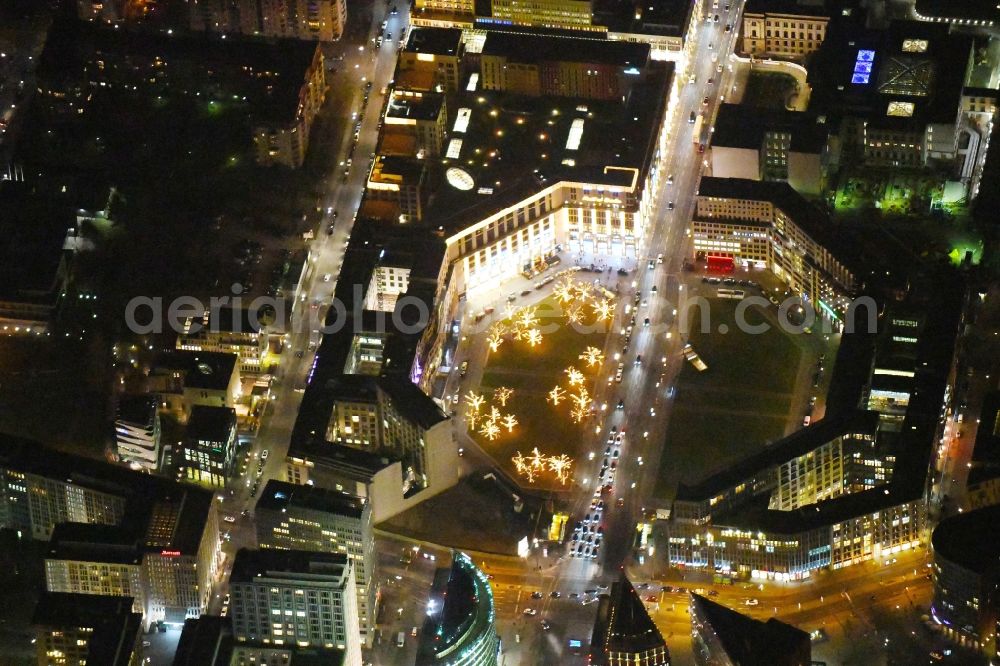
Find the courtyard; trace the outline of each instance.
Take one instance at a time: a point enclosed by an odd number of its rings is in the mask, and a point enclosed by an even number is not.
[[[773,313],[754,306],[746,311],[746,321],[750,324],[768,323],[772,327],[760,335],[739,330],[736,324],[736,300],[710,299],[710,332],[693,325],[688,339],[693,349],[707,365],[707,370],[698,371],[693,364],[685,362],[679,375],[657,482],[656,496],[671,497],[680,481],[692,483],[759,450],[768,443],[784,436],[793,418],[802,418],[793,413],[793,400],[797,381],[801,379],[805,353],[815,336],[789,334],[779,329]],[[689,319],[698,322],[696,315]]]
[[[594,428],[600,411],[594,401],[597,380],[604,362],[603,351],[614,306],[612,296],[587,282],[564,280],[556,284],[554,293],[530,307],[511,309],[494,322],[487,337],[488,355],[479,388],[462,396],[463,408],[470,435],[512,478],[530,487],[552,490],[569,490],[587,433]]]

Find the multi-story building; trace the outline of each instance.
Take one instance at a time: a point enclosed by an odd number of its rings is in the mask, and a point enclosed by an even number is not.
[[[244,308],[238,310],[226,307],[212,311],[206,311],[202,317],[190,317],[185,320],[183,328],[176,341],[176,348],[180,350],[217,352],[236,354],[239,358],[240,372],[243,377],[255,377],[267,371],[268,336],[266,327],[273,321],[273,314],[267,315]]]
[[[124,87],[156,97],[173,98],[192,96],[219,103],[247,105],[248,143],[252,140],[258,164],[300,167],[307,151],[310,129],[326,94],[325,69],[320,44],[291,40],[247,40],[240,42],[126,29],[109,30],[92,23],[57,21],[38,63],[38,87],[41,104],[68,118],[87,113],[103,89],[112,90]]]
[[[370,503],[359,497],[340,491],[270,480],[262,492],[254,511],[259,548],[338,553],[346,553],[350,558],[354,569],[357,588],[358,614],[361,639],[368,647],[372,646],[378,591],[377,579],[374,574],[375,554]]]
[[[934,559],[932,574],[934,585],[934,597],[931,608],[931,617],[949,639],[962,646],[983,652],[991,656],[996,653],[996,634],[997,622],[1000,617],[1000,554],[996,540],[988,537],[1000,518],[1000,507],[993,506],[944,518],[934,530],[931,541]]]
[[[125,489],[131,475],[102,474],[107,466],[79,457],[52,453],[39,447],[35,442],[5,436],[0,438],[0,527],[16,531],[20,534],[38,540],[48,541],[56,524],[67,522],[110,525],[120,524],[126,510]]]
[[[669,651],[661,634],[650,617],[641,598],[631,583],[623,574],[617,582],[613,583],[608,594],[600,594],[590,647],[588,663],[597,666],[670,666]]]
[[[192,30],[231,34],[255,35],[273,38],[287,38],[328,42],[338,40],[342,36],[347,17],[346,0],[192,0],[188,3],[189,25]]]
[[[741,41],[743,54],[753,56],[764,56],[800,60],[814,53],[822,45],[830,18],[830,10],[822,3],[783,0],[779,2],[756,0],[750,0],[743,11]]]
[[[397,87],[390,92],[384,118],[385,128],[380,138],[379,153],[385,155],[395,155],[419,157],[436,157],[443,154],[445,136],[447,132],[447,108],[443,94],[406,90]]]
[[[61,665],[70,666],[100,665],[115,666],[139,666],[143,663],[142,638],[142,615],[132,611],[133,601],[130,597],[50,593],[43,593],[40,597],[32,618],[35,635],[34,642],[39,666]]]
[[[490,0],[491,12],[491,22],[495,24],[528,26],[541,28],[584,29],[592,24],[592,0]]]
[[[328,419],[319,435],[326,441],[333,442],[402,460],[404,464],[404,495],[432,485],[447,484],[448,479],[455,479],[452,452],[456,450],[450,422],[435,402],[407,380],[387,377],[379,378],[360,375],[343,375],[326,383],[324,399],[325,406],[316,414],[320,419],[324,413]]]
[[[837,240],[825,215],[796,193],[787,183],[705,177],[700,182],[695,211],[691,224],[696,258],[727,269],[739,264],[768,269],[823,315],[840,320],[848,310],[858,282],[846,243]]]
[[[460,65],[464,54],[462,31],[454,28],[437,28],[428,27],[411,29],[406,43],[399,56],[396,74],[394,80],[397,88],[422,92],[450,92],[458,89]]]
[[[114,428],[117,454],[121,461],[136,469],[147,471],[155,471],[159,469],[160,461],[160,441],[161,433],[157,399],[151,395],[129,395],[119,398]]]
[[[197,406],[192,409],[181,449],[178,453],[176,463],[178,480],[202,485],[211,488],[224,488],[233,473],[236,457],[237,431],[236,412],[230,407]]]
[[[692,594],[690,605],[692,647],[696,663],[700,666],[734,666],[754,664],[773,666],[807,666],[811,665],[811,646],[809,634],[774,618],[762,622],[737,612],[698,594]]]
[[[437,569],[432,587],[418,647],[416,663],[420,666],[495,666],[499,663],[500,643],[495,624],[495,609],[491,586],[486,576],[466,554],[453,550],[451,566]]]
[[[844,567],[913,548],[926,541],[928,522],[926,492],[931,486],[928,475],[941,430],[940,418],[949,394],[948,385],[954,374],[954,352],[964,299],[964,286],[937,273],[914,287],[908,300],[883,314],[882,331],[891,337],[893,309],[911,312],[918,307],[924,316],[924,336],[935,343],[919,345],[915,382],[900,431],[880,433],[881,413],[856,409],[866,402],[866,390],[878,365],[873,333],[863,330],[843,334],[825,418],[695,485],[680,485],[667,524],[668,559],[676,564],[755,578],[797,579],[810,576],[816,569]]]
[[[266,649],[286,646],[334,648],[344,651],[342,663],[346,666],[361,666],[362,660],[357,611],[356,586],[352,561],[346,554],[282,550],[241,550],[236,554],[230,579],[231,609],[234,636],[239,650]]]
[[[828,128],[825,118],[802,112],[791,112],[754,108],[751,114],[745,106],[733,104],[722,104],[716,117],[711,144],[712,176],[719,178],[741,178],[753,180],[785,181],[797,192],[806,195],[819,195],[826,183],[828,151]]]
[[[403,224],[417,222],[422,219],[428,193],[425,184],[427,173],[424,160],[413,157],[386,155],[378,155],[373,162],[366,186],[365,202],[360,212],[367,217]]]
[[[183,627],[174,655],[172,666],[232,666],[233,643],[232,630],[229,618],[211,615],[203,615],[199,617],[185,620]]]
[[[983,397],[974,446],[966,486],[966,504],[971,510],[1000,504],[1000,391],[993,390],[986,393]]]
[[[958,180],[968,184],[978,172],[988,143],[985,126],[970,124],[963,108],[963,93],[973,63],[973,42],[970,36],[950,32],[948,25],[911,21],[894,21],[885,30],[869,30],[858,24],[843,22],[832,23],[822,46],[813,56],[808,75],[808,83],[812,90],[810,105],[831,119],[831,132],[839,144],[837,159],[841,168],[854,166],[954,168]]]
[[[923,336],[924,318],[923,313],[894,308],[878,341],[872,378],[867,389],[867,408],[879,412],[882,430],[897,432],[902,428],[912,393],[916,386],[918,344]]]
[[[650,61],[650,49],[646,44],[615,41],[491,32],[487,36],[480,55],[480,84],[483,90],[491,90],[535,97],[540,96],[568,97],[601,100],[619,100],[632,86],[633,80],[644,75]]]
[[[182,421],[186,421],[195,406],[235,407],[242,394],[239,358],[236,354],[216,352],[197,352],[185,350],[177,350],[160,354],[153,360],[147,380],[147,391],[157,396],[161,410],[172,413]]]
[[[61,211],[49,201],[42,201],[25,183],[0,178],[0,232],[6,241],[0,248],[0,336],[17,335],[44,335],[58,316],[72,279],[73,250],[76,231],[70,209]]]

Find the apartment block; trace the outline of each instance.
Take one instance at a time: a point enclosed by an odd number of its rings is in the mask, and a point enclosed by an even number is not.
[[[375,575],[375,554],[370,503],[360,497],[340,491],[270,480],[262,492],[254,512],[259,546],[263,549],[298,550],[332,553],[346,553],[350,558],[355,572],[361,640],[369,648],[374,638],[374,625],[378,584]]]
[[[822,45],[830,18],[828,11],[823,3],[801,2],[794,0],[783,0],[779,2],[766,2],[762,0],[750,0],[743,13],[742,26],[742,54],[752,56],[764,56],[800,60],[815,52]]]
[[[360,666],[362,662],[357,611],[356,585],[352,563],[348,555],[299,551],[258,550],[241,549],[236,555],[230,580],[232,621],[238,651],[244,644],[266,647],[280,647],[286,644],[302,647],[336,648],[344,651],[344,666]]]

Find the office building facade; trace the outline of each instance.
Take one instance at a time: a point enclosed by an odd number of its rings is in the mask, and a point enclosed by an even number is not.
[[[230,580],[231,602],[234,636],[238,645],[249,644],[280,647],[285,646],[332,648],[344,650],[344,666],[358,666],[362,663],[357,612],[356,585],[351,559],[345,554],[318,553],[305,551],[251,550],[241,549],[236,555]]]
[[[375,543],[372,531],[371,504],[362,498],[339,491],[270,480],[262,492],[254,513],[259,547],[263,549],[294,550],[348,554],[353,566],[357,589],[359,627],[363,643],[370,648],[374,637],[374,626],[378,593],[378,581],[375,575]]]
[[[149,395],[123,396],[119,399],[114,427],[117,454],[120,461],[136,469],[150,472],[158,470],[160,465],[160,441],[161,435],[160,422],[156,397]]]
[[[187,426],[184,441],[176,462],[178,480],[194,483],[211,488],[224,488],[233,473],[236,460],[237,432],[237,420],[235,411],[229,407],[196,406],[192,410]]]

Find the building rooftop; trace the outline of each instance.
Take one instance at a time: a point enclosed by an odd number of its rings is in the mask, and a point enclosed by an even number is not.
[[[288,456],[332,468],[337,470],[346,476],[361,481],[369,481],[376,474],[398,462],[398,458],[371,452],[324,440],[325,426],[324,432],[317,436],[298,437],[293,434]]]
[[[950,33],[948,24],[912,21],[893,21],[886,30],[871,30],[852,22],[832,22],[822,46],[814,55],[807,79],[813,90],[810,107],[835,117],[861,117],[874,127],[922,132],[928,123],[957,123],[962,90],[970,67],[973,42],[972,36]]]
[[[39,59],[37,74],[40,81],[51,83],[96,80],[101,77],[91,63],[100,60],[109,68],[120,68],[119,59],[127,59],[134,72],[140,75],[155,62],[162,61],[173,70],[177,70],[184,80],[171,82],[182,88],[193,80],[207,85],[204,95],[217,88],[230,93],[238,90],[256,119],[288,123],[298,116],[300,91],[319,44],[293,39],[225,39],[210,33],[168,35],[162,32],[132,30],[125,24],[117,24],[114,30],[103,28],[99,23],[71,20],[57,20],[53,24],[44,50]],[[198,79],[183,76],[197,71]]]
[[[536,34],[489,31],[482,48],[481,55],[502,56],[514,61],[525,63],[554,62],[578,62],[644,69],[649,61],[650,48],[648,44],[634,42],[601,40],[572,37],[555,38]]]
[[[879,417],[878,412],[857,410],[828,416],[773,443],[758,453],[750,456],[694,484],[680,484],[676,498],[683,501],[706,501],[732,487],[766,470],[777,466],[791,459],[805,454],[847,433],[858,432],[869,433],[874,437],[878,429]]]
[[[234,409],[228,407],[195,405],[192,409],[186,429],[186,440],[191,441],[227,442],[235,430],[236,422],[236,414]]]
[[[256,550],[242,548],[238,551],[234,560],[230,583],[248,583],[259,577],[281,577],[292,578],[299,577],[317,581],[333,579],[339,581],[345,576],[349,567],[349,557],[343,553],[325,553],[295,550],[276,550],[272,549]]]
[[[43,304],[54,303],[60,281],[60,269],[68,252],[64,248],[68,231],[75,225],[73,211],[68,205],[61,206],[50,199],[35,193],[24,183],[0,180],[0,300],[8,299]]]
[[[362,498],[343,492],[306,485],[299,485],[271,479],[267,483],[256,505],[256,510],[284,511],[290,508],[299,508],[325,512],[355,518],[362,518],[366,502]]]
[[[153,362],[151,374],[156,374],[165,370],[182,373],[184,388],[190,388],[223,391],[228,388],[235,368],[238,362],[238,355],[231,353],[182,350],[170,350],[157,355]]]
[[[984,480],[1000,477],[1000,391],[990,391],[984,396],[971,460],[972,466],[969,473],[968,482],[971,486]]]
[[[233,645],[232,631],[229,618],[209,615],[203,615],[198,618],[186,619],[174,655],[173,666],[229,666]]]
[[[738,178],[703,177],[699,182],[698,197],[709,197],[769,201],[793,219],[798,226],[815,241],[837,256],[838,261],[852,267],[857,263],[855,259],[856,253],[848,237],[841,234],[829,216],[815,206],[792,188],[787,182],[775,181],[761,181]]]
[[[695,4],[687,0],[659,0],[655,2],[636,2],[636,0],[592,0],[592,22],[596,25],[604,26],[613,32],[676,37],[684,37],[690,21],[690,16]]]
[[[692,594],[692,603],[695,607],[695,613],[705,619],[720,642],[732,663],[744,666],[765,666],[796,663],[808,666],[811,649],[809,634],[772,617],[765,622],[751,618],[696,594]],[[796,662],[792,660],[796,654],[804,655],[805,661]]]
[[[439,93],[423,93],[415,94],[402,92],[398,89],[394,89],[390,95],[386,110],[386,125],[393,125],[395,120],[404,121],[408,120],[435,121],[439,116],[444,105],[444,95]]]
[[[158,405],[158,401],[155,396],[144,394],[142,395],[124,395],[119,398],[116,413],[116,419],[127,423],[145,426],[153,424]]]
[[[835,8],[829,0],[747,0],[744,13],[775,14],[787,14],[801,16],[823,16],[830,17]]]
[[[609,664],[608,653],[642,653],[665,645],[664,639],[647,612],[643,601],[629,580],[622,574],[619,580],[612,584],[609,594],[601,595],[591,640],[590,655],[590,663],[599,666]]]
[[[31,623],[50,630],[77,630],[84,627],[92,629],[88,642],[87,663],[102,666],[127,666],[132,662],[134,649],[141,631],[142,613],[132,613],[133,597],[42,592]]]
[[[712,136],[712,147],[749,148],[759,150],[763,145],[765,134],[771,132],[786,132],[791,134],[790,151],[814,154],[820,154],[825,147],[829,131],[828,126],[815,115],[807,113],[755,108],[750,113],[745,105],[723,104],[717,115]]]
[[[976,574],[1000,575],[1000,540],[983,536],[995,534],[1000,521],[1000,505],[995,505],[950,516],[941,521],[933,531],[931,541],[935,557],[941,557]]]
[[[429,54],[445,56],[455,56],[459,54],[462,41],[462,30],[455,28],[418,27],[411,30],[404,50],[408,52]]]
[[[64,560],[139,565],[142,559],[137,537],[134,533],[128,533],[116,525],[105,525],[81,523],[60,523],[55,526],[49,542],[45,557],[52,560]]]
[[[999,21],[1000,17],[994,0],[916,0],[915,9],[918,14],[925,17],[940,18],[954,18],[972,21]]]
[[[494,631],[495,614],[492,591],[488,579],[463,552],[453,551],[451,568],[440,568],[436,572],[430,593],[427,612],[420,635],[416,663],[425,666],[438,663],[451,663],[447,658],[461,651],[463,646],[475,644],[485,632]]]
[[[655,144],[673,70],[671,63],[651,63],[646,79],[633,84],[623,103],[561,98],[526,98],[493,91],[460,92],[453,103],[457,109],[444,162],[439,167],[441,184],[431,196],[424,217],[425,223],[449,236],[561,180],[626,187],[643,184],[655,153]]]

